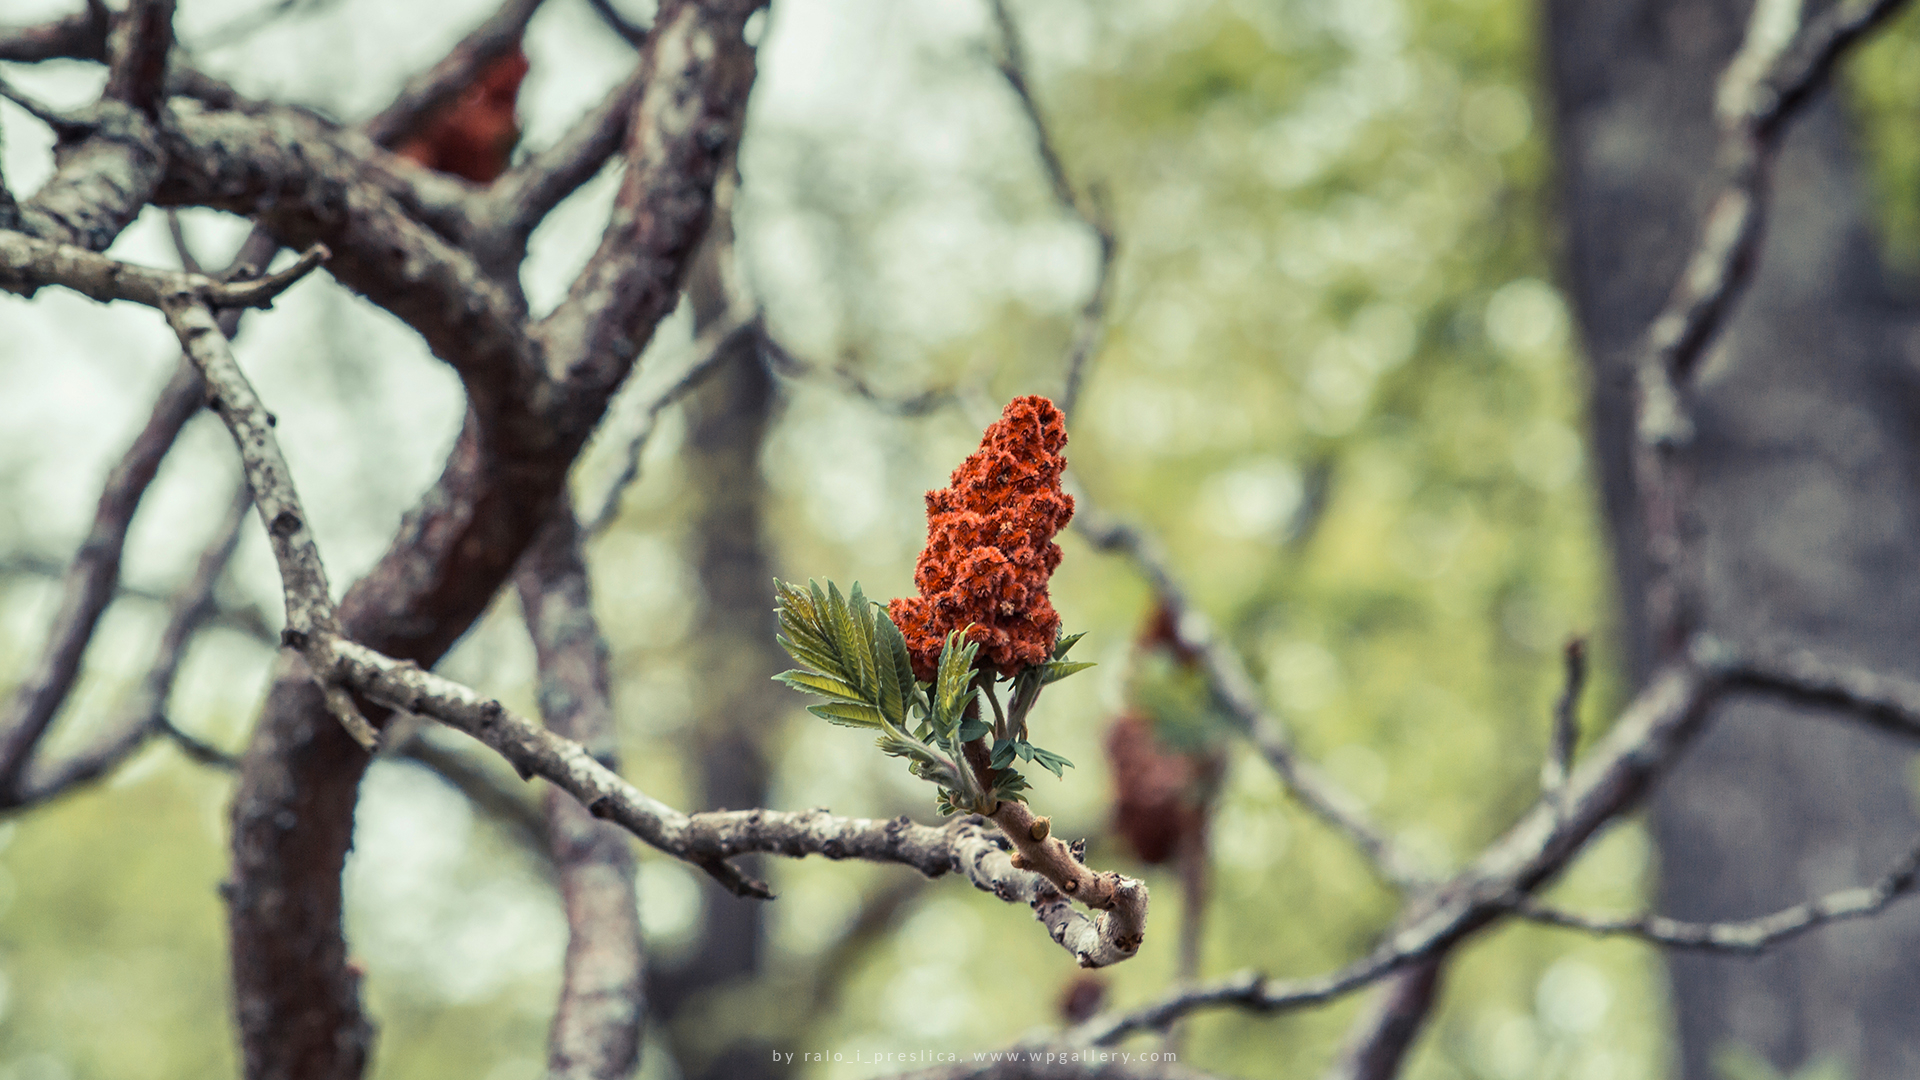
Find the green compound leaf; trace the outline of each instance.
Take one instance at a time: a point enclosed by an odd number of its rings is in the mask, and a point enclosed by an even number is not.
[[[883,613],[877,613],[856,582],[847,597],[830,581],[824,590],[812,580],[805,589],[775,580],[776,606],[781,632],[776,639],[806,670],[789,671],[774,678],[793,689],[872,709],[897,728],[909,727],[911,710],[923,700],[920,688],[913,680],[910,657],[902,634]],[[843,709],[817,713],[837,723],[874,726],[868,713]]]
[[[1036,747],[1031,747],[1031,760],[1050,771],[1057,777],[1063,777],[1063,769],[1073,767],[1073,763],[1062,755]]]

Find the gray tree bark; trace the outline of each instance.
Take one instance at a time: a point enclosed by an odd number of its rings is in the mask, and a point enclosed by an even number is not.
[[[1776,166],[1769,229],[1752,286],[1700,379],[1697,522],[1705,572],[1704,629],[1733,641],[1781,641],[1908,675],[1920,672],[1913,645],[1920,637],[1920,451],[1909,311],[1892,293],[1872,236],[1868,205],[1843,111],[1830,92],[1795,123]],[[1714,182],[1712,104],[1717,77],[1739,45],[1750,5],[1742,0],[1547,0],[1546,35],[1561,176],[1567,278],[1592,365],[1594,447],[1616,559],[1623,635],[1636,679],[1646,674],[1658,648],[1644,616],[1646,577],[1630,460],[1633,349],[1682,268]],[[1780,707],[1740,704],[1722,709],[1706,735],[1664,782],[1654,806],[1662,910],[1683,920],[1747,917],[1874,877],[1917,833],[1908,749],[1874,733]],[[1757,961],[1682,954],[1668,958],[1683,1077],[1718,1080],[1721,1056],[1744,1046],[1784,1072],[1836,1058],[1859,1080],[1920,1076],[1920,910],[1907,905],[1880,917],[1809,935]]]
[[[704,385],[688,399],[690,429],[682,458],[694,508],[691,548],[704,597],[695,646],[702,689],[693,728],[704,809],[743,809],[767,805],[771,768],[765,743],[769,722],[788,705],[771,676],[786,667],[774,641],[773,568],[765,543],[766,485],[759,465],[774,402],[774,385],[751,336],[741,335],[729,347]],[[664,980],[662,1008],[670,1019],[678,1065],[687,1080],[758,1080],[771,1075],[763,1046],[735,1035],[742,1018],[716,1009],[718,994],[747,985],[762,975],[765,904],[704,883],[704,927],[689,962]],[[730,243],[731,222],[716,220],[706,249],[693,269],[688,291],[698,333],[726,317],[729,299],[715,245]],[[758,875],[757,861],[742,860],[743,870]]]

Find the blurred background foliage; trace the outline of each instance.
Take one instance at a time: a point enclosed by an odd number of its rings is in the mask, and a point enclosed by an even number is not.
[[[1463,862],[1535,796],[1564,640],[1592,634],[1598,674],[1583,715],[1590,736],[1618,704],[1605,547],[1583,446],[1584,373],[1555,276],[1552,164],[1532,6],[1520,0],[1026,0],[1014,6],[1068,171],[1109,194],[1122,247],[1109,327],[1071,428],[1070,461],[1089,497],[1157,533],[1194,596],[1251,665],[1300,741],[1438,872]],[[781,577],[859,580],[875,598],[905,593],[924,530],[921,506],[1009,396],[1059,391],[1065,347],[1094,275],[1095,242],[1052,198],[1016,102],[992,68],[987,9],[961,0],[780,0],[766,27],[736,215],[742,268],[794,353],[857,371],[884,395],[953,387],[962,404],[921,417],[892,416],[827,379],[782,379],[763,452],[769,560]],[[99,789],[0,825],[0,1080],[231,1075],[221,900],[229,776],[156,746]],[[826,1079],[886,1073],[858,1054],[991,1049],[1058,1022],[1061,992],[1079,974],[1024,913],[947,879],[908,889],[906,870],[775,861],[763,971],[710,993],[676,1043],[709,1054],[734,1040],[845,1059],[776,1071]],[[374,1076],[514,1080],[539,1074],[565,928],[539,859],[430,772],[396,759],[368,774],[348,882],[350,934],[379,1030]],[[310,284],[247,326],[240,347],[280,425],[338,589],[370,563],[443,456],[461,415],[457,385],[396,322],[333,286]],[[31,664],[55,599],[42,563],[63,560],[83,533],[98,482],[173,364],[164,329],[147,314],[53,295],[6,303],[0,374],[0,684]],[[1662,969],[1646,948],[1508,927],[1463,951],[1409,1077],[1628,1080],[1667,1073]],[[667,413],[615,525],[591,549],[630,778],[669,803],[696,804],[690,719],[716,690],[693,662],[700,607],[678,410]],[[1214,899],[1202,971],[1321,972],[1367,947],[1396,904],[1344,843],[1288,802],[1265,764],[1232,742],[1213,832]],[[1171,870],[1138,867],[1107,830],[1112,792],[1101,748],[1150,599],[1130,567],[1067,536],[1054,602],[1100,668],[1051,690],[1034,717],[1035,737],[1078,762],[1063,781],[1037,776],[1034,801],[1063,834],[1090,837],[1090,861],[1149,878],[1157,928],[1139,958],[1104,975],[1109,1004],[1146,1000],[1172,977],[1180,892]],[[243,37],[228,31],[256,2],[200,0],[179,14],[196,62],[248,89],[358,119],[483,15],[487,4],[304,0]],[[931,791],[790,696],[781,714],[751,718],[775,765],[771,806],[932,818]],[[186,436],[137,521],[126,576],[150,590],[178,583],[227,497],[231,450],[204,417]],[[578,0],[551,0],[530,30],[525,145],[545,145],[632,62]],[[1216,1011],[1190,1024],[1184,1061],[1226,1075],[1298,1075],[1325,1064],[1357,1000],[1273,1019]],[[255,638],[215,629],[198,642],[172,708],[181,728],[240,748],[272,656]],[[133,596],[113,608],[60,736],[79,741],[139,675],[161,608]],[[1870,136],[1911,128],[1920,33],[1910,18],[1867,51],[1849,80]],[[1653,873],[1643,832],[1629,823],[1599,840],[1554,892],[1586,909],[1643,904]],[[655,964],[669,970],[700,937],[703,885],[676,862],[643,857],[640,901]],[[508,597],[443,669],[531,710],[532,655]],[[524,276],[535,309],[548,305],[592,245],[612,188],[603,176],[544,226]],[[1894,235],[1920,236],[1914,141],[1869,139]],[[28,191],[49,171],[47,131],[2,104],[8,178]],[[577,477],[583,506],[597,505],[639,418],[619,406]],[[277,613],[276,578],[260,537],[249,536],[224,595]],[[6,75],[58,104],[97,93],[98,72],[52,64]],[[212,264],[238,244],[243,225],[191,212],[186,229]],[[163,222],[144,219],[115,249],[128,258],[171,261]],[[657,335],[640,384],[690,348],[684,311]],[[652,1032],[642,1075],[676,1076],[664,1031]],[[37,0],[8,5],[17,22],[65,9]]]

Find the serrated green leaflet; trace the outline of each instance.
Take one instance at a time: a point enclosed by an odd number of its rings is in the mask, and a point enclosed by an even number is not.
[[[797,670],[791,670],[775,675],[774,679],[796,690],[860,704],[868,704],[853,687],[841,680],[828,676]]]
[[[833,723],[844,726],[878,728],[884,718],[878,709],[871,705],[842,702],[807,706],[809,712]]]
[[[1041,666],[1041,684],[1047,685],[1058,681],[1076,672],[1096,666],[1094,662],[1072,662],[1053,660]]]
[[[1052,660],[1060,660],[1064,658],[1073,645],[1085,636],[1085,631],[1063,636],[1058,640],[1052,654]]]
[[[1050,771],[1057,777],[1063,776],[1063,769],[1073,767],[1073,763],[1061,755],[1034,746],[1032,750],[1032,760]]]

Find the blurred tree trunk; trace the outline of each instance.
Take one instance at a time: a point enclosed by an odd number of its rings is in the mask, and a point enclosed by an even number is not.
[[[1775,641],[1914,675],[1920,626],[1920,441],[1915,430],[1915,379],[1905,347],[1912,314],[1892,298],[1870,229],[1869,206],[1842,109],[1830,92],[1794,124],[1776,168],[1769,230],[1754,284],[1700,379],[1697,506],[1707,576],[1704,628],[1734,642]],[[1593,437],[1614,546],[1624,635],[1635,677],[1645,676],[1654,647],[1643,615],[1645,574],[1629,466],[1631,367],[1635,348],[1695,242],[1713,178],[1715,82],[1742,38],[1749,5],[1741,0],[1548,0],[1546,37],[1556,120],[1568,281],[1593,367]],[[1723,708],[1707,735],[1664,783],[1653,808],[1663,911],[1687,919],[1745,918],[1877,876],[1920,830],[1911,802],[1908,748],[1833,719],[1752,703]],[[1822,1060],[1841,1060],[1857,1080],[1920,1077],[1920,906],[1906,905],[1876,919],[1815,932],[1757,961],[1678,954],[1668,958],[1685,1080],[1718,1079],[1724,1054],[1753,1051],[1785,1073]]]
[[[759,464],[773,404],[773,383],[750,335],[738,335],[703,386],[689,398],[689,433],[682,457],[693,508],[691,548],[704,598],[694,646],[698,713],[693,728],[704,809],[740,809],[768,805],[770,719],[781,714],[785,705],[771,676],[786,667],[775,643],[772,610],[772,566],[765,544],[766,487]],[[752,1017],[723,1006],[729,991],[739,991],[760,979],[764,957],[764,901],[735,897],[710,881],[703,882],[704,923],[691,959],[663,980],[660,1016],[669,1021],[675,1057],[685,1080],[754,1080],[771,1075],[764,1047],[740,1034]],[[730,242],[731,222],[716,218],[705,250],[693,269],[688,291],[698,333],[727,316],[728,295],[715,244]],[[763,873],[759,859],[742,859],[749,874]]]

